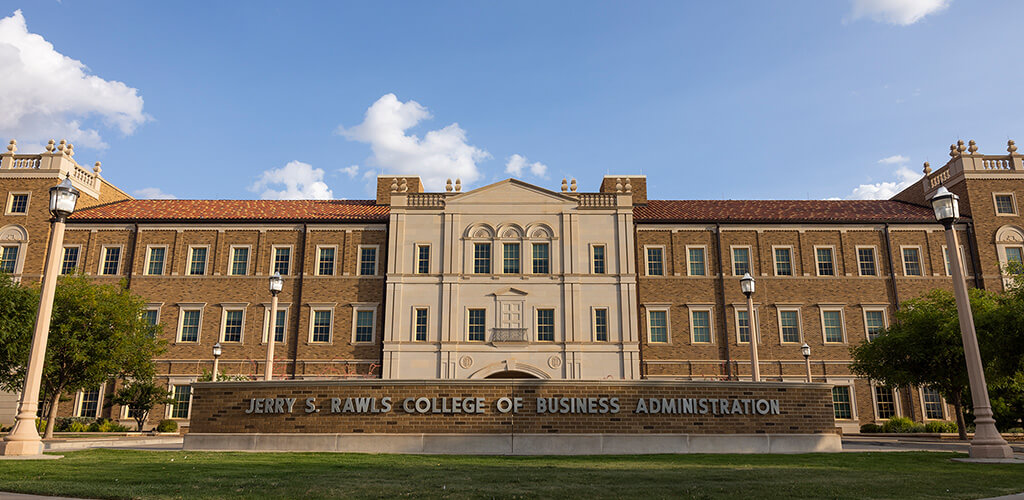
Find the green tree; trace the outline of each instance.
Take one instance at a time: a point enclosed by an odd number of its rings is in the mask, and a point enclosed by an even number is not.
[[[137,431],[141,432],[151,410],[158,405],[172,403],[171,393],[163,387],[157,385],[151,377],[147,379],[137,379],[129,380],[124,386],[117,390],[111,400],[113,404],[129,407],[129,416],[137,422]]]
[[[21,390],[26,368],[25,360],[29,357],[30,342],[39,301],[38,290],[20,285],[12,280],[9,275],[0,272],[0,373],[0,388],[10,392],[17,392]],[[5,363],[1,360],[19,360],[15,363]]]

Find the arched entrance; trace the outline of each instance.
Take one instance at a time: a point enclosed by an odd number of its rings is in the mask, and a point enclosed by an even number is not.
[[[500,371],[489,375],[484,378],[488,379],[535,379],[539,378],[536,375],[522,371],[516,370],[507,370],[503,371]]]

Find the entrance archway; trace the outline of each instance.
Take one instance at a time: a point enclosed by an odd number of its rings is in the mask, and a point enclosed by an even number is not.
[[[489,375],[484,378],[488,379],[539,379],[536,375],[527,372],[516,370],[506,370],[504,371],[500,371]]]

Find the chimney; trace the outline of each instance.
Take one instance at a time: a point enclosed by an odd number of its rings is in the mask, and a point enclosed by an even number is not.
[[[647,205],[646,175],[605,175],[602,181],[600,189],[600,193],[632,193],[633,205]]]

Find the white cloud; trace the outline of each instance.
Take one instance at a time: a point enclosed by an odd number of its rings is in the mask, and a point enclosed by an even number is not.
[[[880,159],[877,163],[884,164],[897,164],[901,165],[907,163],[909,160],[909,158],[898,154],[884,158]]]
[[[282,168],[264,171],[254,184],[249,187],[249,191],[260,192],[261,199],[333,199],[333,193],[323,180],[325,172],[321,169],[313,167],[309,164],[297,161],[291,161]]]
[[[177,196],[172,194],[163,192],[160,188],[152,187],[143,188],[133,191],[132,194],[135,198],[142,199],[177,199]]]
[[[852,0],[852,8],[850,16],[853,20],[864,18],[869,18],[877,22],[881,22],[903,26],[911,25],[930,14],[938,12],[946,8],[951,4],[952,0]]]
[[[143,112],[143,100],[136,89],[117,81],[109,81],[87,73],[88,69],[82,62],[62,55],[40,35],[29,32],[21,11],[17,10],[10,16],[0,20],[0,95],[0,136],[17,138],[28,143],[44,143],[51,138],[65,138],[80,147],[103,148],[107,147],[96,127],[101,124],[107,127],[115,127],[123,134],[131,134],[136,127],[149,119]]]
[[[392,93],[383,96],[367,109],[363,123],[350,128],[339,126],[336,132],[350,140],[369,144],[373,153],[369,162],[388,174],[409,175],[419,175],[427,188],[433,190],[442,190],[447,178],[461,178],[463,185],[471,184],[482,176],[475,163],[490,157],[488,152],[466,143],[466,132],[455,122],[443,128],[429,131],[421,138],[406,132],[422,121],[431,118],[429,111],[417,102],[410,100],[403,103]]]
[[[845,198],[850,199],[889,199],[919,180],[921,176],[905,166],[901,166],[893,173],[897,180],[870,184],[862,184],[852,190],[852,193]]]
[[[528,169],[532,175],[542,178],[546,177],[547,167],[544,163],[536,162],[530,163],[527,158],[518,154],[514,154],[507,160],[505,172],[516,177],[522,177],[524,170]]]
[[[357,175],[360,169],[359,165],[351,165],[351,166],[337,169],[339,172],[347,174],[351,178],[355,178]]]

